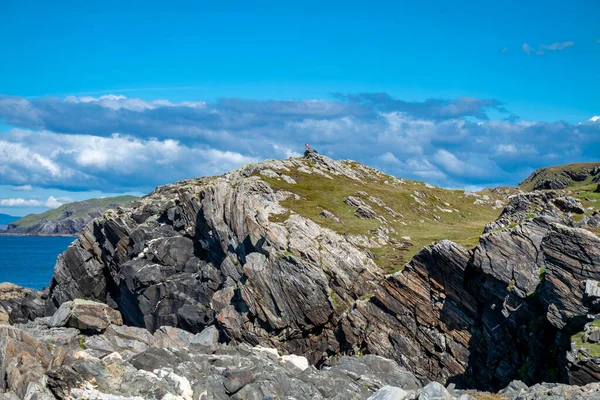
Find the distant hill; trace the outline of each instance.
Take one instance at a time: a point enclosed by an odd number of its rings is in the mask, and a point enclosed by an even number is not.
[[[7,225],[18,220],[21,218],[17,216],[13,216],[5,214],[0,214],[0,225]]]
[[[49,211],[39,214],[30,214],[16,221],[12,221],[8,224],[7,233],[14,234],[43,235],[74,235],[79,233],[87,223],[103,214],[106,210],[130,203],[138,199],[134,196],[119,196],[117,197],[91,199],[79,202],[70,203]]]
[[[552,189],[588,190],[593,191],[597,186],[597,184],[600,179],[600,162],[590,162],[588,163],[580,163],[563,165],[541,168],[537,170],[518,185],[519,188],[526,191]]]
[[[591,208],[597,210],[600,203],[600,162],[591,162],[587,163],[582,163],[562,165],[543,168],[537,170],[517,186],[524,191],[543,190],[554,190],[563,191],[572,196],[580,200],[583,206],[588,210]]]

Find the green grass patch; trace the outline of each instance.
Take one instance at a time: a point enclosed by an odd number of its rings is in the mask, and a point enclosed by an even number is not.
[[[600,357],[600,344],[596,343],[583,342],[584,331],[575,334],[571,336],[571,341],[575,343],[577,347],[586,349],[589,355],[593,357]],[[593,320],[592,325],[596,327],[600,327],[600,320]]]
[[[368,249],[375,258],[375,262],[387,272],[394,272],[400,270],[408,260],[425,246],[442,239],[448,239],[470,248],[476,246],[485,224],[496,219],[502,209],[492,209],[493,200],[501,198],[490,191],[485,192],[490,198],[489,204],[474,204],[475,197],[468,196],[461,190],[451,190],[428,186],[420,182],[404,180],[404,184],[392,185],[384,181],[392,182],[395,178],[382,174],[375,179],[366,179],[362,182],[343,176],[336,176],[332,179],[315,174],[309,174],[294,170],[285,173],[295,180],[297,184],[291,184],[277,178],[259,177],[276,190],[283,190],[291,192],[299,196],[298,201],[292,196],[281,202],[282,206],[342,235],[365,235],[372,238],[382,222],[372,219],[360,219],[354,215],[355,207],[349,206],[343,202],[350,195],[361,199],[387,221],[387,226],[396,230],[389,237],[398,241],[397,245],[390,244]],[[378,198],[401,216],[393,217],[383,208],[358,195],[359,190]],[[341,222],[325,218],[318,215],[325,209],[334,214]],[[284,214],[270,216],[272,221],[282,222],[288,216]],[[353,162],[345,162],[345,166],[356,167]],[[310,163],[304,159],[305,167],[311,167]],[[423,204],[418,203],[413,196],[417,197]],[[411,237],[409,242],[402,237]]]

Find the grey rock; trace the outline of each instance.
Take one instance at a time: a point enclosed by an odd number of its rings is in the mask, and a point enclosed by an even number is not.
[[[358,207],[356,211],[355,209],[354,215],[358,217],[358,218],[367,219],[376,219],[378,218],[378,214],[373,211],[369,206],[364,205]]]
[[[561,197],[553,200],[553,204],[557,206],[561,211],[566,212],[572,212],[577,214],[581,214],[585,213],[585,209],[581,203],[575,199],[571,197]]]
[[[332,213],[326,210],[322,210],[320,214],[319,215],[327,219],[330,219],[334,221],[339,223],[341,222],[339,218],[337,217]]]
[[[391,386],[384,386],[376,392],[371,396],[370,395],[369,400],[402,400],[407,399],[411,394],[400,388]]]
[[[59,309],[54,314],[49,322],[51,327],[71,327],[83,330],[93,330],[104,331],[110,324],[118,325],[122,325],[122,318],[120,313],[116,310],[112,309],[105,304],[88,300],[76,299],[75,300],[63,303]]]
[[[195,340],[195,335],[187,331],[181,329],[168,326],[161,326],[154,334],[154,336],[157,346],[165,348],[176,348],[187,347]]]
[[[498,392],[499,394],[518,395],[529,388],[526,384],[519,380],[515,380],[515,381],[510,382],[510,384],[505,388]]]
[[[219,332],[217,328],[213,326],[205,328],[202,332],[198,334],[191,340],[191,344],[195,344],[204,346],[214,350],[217,346],[219,342]]]
[[[442,385],[437,382],[431,382],[421,389],[419,391],[418,400],[453,400],[449,392]]]
[[[352,196],[348,196],[344,201],[348,206],[355,207],[366,206],[366,205],[362,199]]]

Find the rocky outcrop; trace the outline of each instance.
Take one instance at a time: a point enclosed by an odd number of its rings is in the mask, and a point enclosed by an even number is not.
[[[451,242],[441,241],[418,253],[403,271],[388,277],[372,298],[358,302],[346,313],[343,328],[346,339],[356,348],[395,359],[421,377],[441,381],[453,381],[464,387],[499,388],[518,377],[529,382],[565,379],[578,384],[599,380],[600,376],[589,376],[585,379],[575,379],[564,357],[570,347],[569,336],[582,327],[587,317],[598,312],[595,285],[600,269],[600,238],[586,230],[562,225],[569,222],[568,216],[554,206],[552,197],[543,200],[545,207],[529,208],[531,194],[513,197],[500,219],[519,220],[523,203],[533,216],[524,217],[520,223],[491,231],[483,235],[472,253]],[[538,200],[542,193],[532,197]]]
[[[154,331],[165,324],[195,332],[215,324],[228,340],[285,349],[298,354],[308,353],[311,362],[319,364],[331,354],[341,354],[343,342],[336,337],[338,318],[354,301],[374,292],[384,275],[367,254],[336,233],[294,213],[281,222],[274,221],[287,211],[278,204],[290,194],[273,191],[260,177],[259,171],[266,168],[280,171],[303,164],[293,159],[249,166],[221,177],[190,180],[163,187],[141,200],[140,207],[110,211],[86,227],[78,239],[59,257],[49,292],[49,312],[73,298],[83,298],[107,303],[121,312],[125,323]],[[358,173],[322,156],[320,167],[324,173],[334,176],[344,174],[352,179],[362,179]]]
[[[310,164],[294,159],[250,165],[223,176],[189,180],[162,187],[140,201],[136,207],[111,210],[87,226],[75,242],[59,257],[51,285],[45,292],[28,295],[23,301],[3,303],[12,323],[45,315],[71,313],[73,304],[64,303],[80,298],[100,302],[121,313],[125,324],[147,332],[127,346],[127,357],[139,349],[192,343],[199,332],[208,343],[216,337],[232,345],[264,346],[302,357],[318,368],[337,364],[346,355],[372,354],[393,360],[423,383],[430,381],[455,384],[461,388],[501,389],[517,377],[529,384],[545,381],[589,382],[600,377],[574,378],[574,364],[567,361],[571,335],[582,330],[585,322],[596,314],[600,238],[582,228],[591,227],[592,218],[572,219],[581,203],[572,198],[546,191],[513,195],[499,218],[488,226],[472,251],[445,239],[421,250],[402,270],[386,276],[364,244],[374,239],[350,233],[339,234],[317,223],[332,216],[320,210],[314,221],[280,205],[285,201],[299,197],[284,190],[274,190],[264,179],[282,179],[290,185],[297,183],[285,173],[295,167],[332,180],[339,176],[357,183],[380,178],[365,168],[352,167],[312,153]],[[391,229],[376,209],[392,218],[402,217],[378,198],[358,191],[355,196],[345,196],[346,211],[362,224],[381,223],[373,233],[390,242]],[[120,335],[113,317],[90,323],[87,312],[81,325],[70,322],[66,325],[96,333],[89,345],[95,350],[94,357],[108,357],[117,348],[111,335]],[[432,196],[413,190],[409,201],[422,206]],[[455,213],[449,208],[437,199],[441,213]],[[151,361],[172,356],[150,353]],[[151,362],[140,357],[138,366]],[[235,396],[239,388],[225,394]],[[245,371],[239,379],[249,379]],[[59,389],[71,393],[71,387]]]
[[[596,181],[600,176],[600,165],[597,163],[584,163],[580,164],[573,164],[547,168],[541,168],[536,171],[519,184],[519,187],[528,190],[548,190],[565,189],[577,184],[579,182],[583,182],[589,179]]]

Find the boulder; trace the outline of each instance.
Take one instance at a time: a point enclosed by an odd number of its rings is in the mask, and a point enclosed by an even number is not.
[[[403,400],[409,398],[412,394],[400,388],[391,386],[384,386],[372,395],[368,400]]]
[[[63,303],[55,313],[49,323],[50,327],[70,327],[85,331],[103,331],[111,325],[122,325],[123,321],[120,313],[104,304],[98,302],[80,299],[77,299]]]
[[[418,400],[453,400],[452,395],[440,383],[436,382],[431,382],[418,391]]]
[[[218,329],[214,326],[209,326],[202,331],[193,338],[190,343],[192,344],[204,346],[211,349],[215,349],[218,345],[219,341],[219,333]]]

